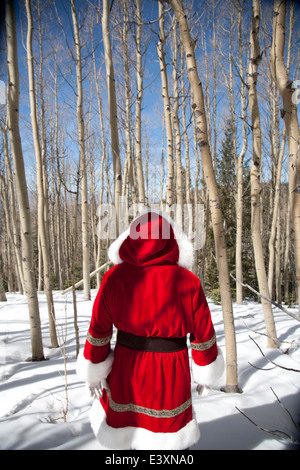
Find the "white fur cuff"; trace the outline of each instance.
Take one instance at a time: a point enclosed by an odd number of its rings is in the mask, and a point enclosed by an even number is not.
[[[114,358],[114,354],[113,351],[110,352],[105,360],[99,363],[95,364],[89,360],[85,359],[83,355],[83,351],[80,351],[77,360],[76,368],[76,372],[82,381],[86,382],[92,386],[96,386],[103,382],[109,374],[111,370]]]
[[[205,386],[210,387],[221,377],[223,373],[225,368],[223,355],[221,350],[222,349],[218,348],[218,354],[215,360],[211,363],[205,366],[200,366],[196,364],[192,360],[192,373],[194,381],[198,384]]]

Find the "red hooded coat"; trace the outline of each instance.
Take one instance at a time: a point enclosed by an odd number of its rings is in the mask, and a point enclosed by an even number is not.
[[[189,269],[193,264],[193,247],[179,227],[166,214],[147,212],[133,221],[129,229],[112,244],[109,250],[109,257],[116,265],[103,275],[101,286],[94,302],[91,321],[84,350],[78,360],[77,372],[90,386],[102,386],[102,398],[94,402],[91,412],[91,425],[102,447],[112,449],[184,449],[194,444],[200,437],[199,428],[192,410],[190,365],[187,347],[178,351],[166,352],[151,352],[117,344],[112,353],[110,345],[114,325],[117,330],[148,338],[182,338],[190,334],[193,380],[202,386],[211,386],[223,373],[224,364],[221,352],[217,347],[215,333],[208,305],[199,280]]]

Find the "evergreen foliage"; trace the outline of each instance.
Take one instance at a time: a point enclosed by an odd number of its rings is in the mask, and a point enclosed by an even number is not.
[[[228,120],[225,125],[224,134],[220,149],[217,156],[216,169],[216,175],[222,211],[224,219],[224,227],[227,246],[229,272],[235,276],[236,219],[236,207],[235,203],[236,195],[236,181],[235,158],[233,139],[233,131],[231,122]],[[250,193],[250,170],[247,160],[244,164],[244,188],[243,235],[243,265],[244,281],[257,290],[257,283],[254,264],[251,235],[251,216]],[[208,254],[205,272],[205,284],[211,298],[217,302],[220,301],[217,267],[215,262],[213,233],[211,227],[208,228],[207,243],[207,250]],[[235,281],[231,278],[231,284],[233,297],[235,297]],[[249,292],[246,296],[250,296]]]

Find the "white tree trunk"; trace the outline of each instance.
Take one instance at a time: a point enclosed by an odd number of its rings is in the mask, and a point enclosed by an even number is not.
[[[37,116],[37,107],[35,95],[34,69],[33,62],[32,43],[33,25],[31,7],[31,0],[26,0],[26,10],[28,26],[26,46],[27,48],[27,56],[28,72],[31,118],[33,137],[34,149],[36,161],[37,179],[38,205],[38,230],[43,262],[43,272],[44,290],[47,299],[51,345],[54,348],[58,347],[55,323],[55,312],[51,286],[50,271],[50,261],[48,241],[46,229],[45,216],[46,211],[45,208],[46,203],[44,191],[44,177],[43,173],[39,131]]]
[[[8,186],[7,191],[7,209],[5,209],[6,214],[7,218],[9,214],[9,202],[10,200],[11,218],[10,216],[11,225],[8,229],[11,233],[11,239],[14,250],[16,261],[16,273],[18,281],[18,285],[20,293],[24,294],[25,290],[22,263],[21,251],[19,247],[19,233],[17,219],[16,203],[15,196],[14,181],[11,163],[9,154],[8,145],[8,141],[7,128],[3,129],[0,125],[3,133],[4,143],[3,145],[4,149],[5,163],[7,175]]]
[[[142,206],[145,205],[145,194],[144,179],[142,159],[142,145],[141,122],[142,99],[143,97],[143,81],[142,58],[142,53],[141,49],[142,45],[142,29],[141,6],[141,0],[136,0],[136,16],[137,20],[136,31],[136,53],[137,61],[136,65],[137,71],[137,95],[136,99],[135,132],[135,145],[136,165],[137,169],[138,191],[138,201]]]
[[[120,218],[119,213],[119,204],[122,188],[121,165],[119,149],[119,140],[118,125],[117,106],[115,85],[114,70],[112,56],[112,51],[110,38],[109,19],[109,15],[110,7],[109,0],[103,0],[102,30],[104,47],[108,95],[110,128],[111,138],[111,146],[114,174],[114,202],[115,206],[117,223],[116,222],[117,236],[119,233],[119,222]]]
[[[240,7],[238,13],[238,29],[239,51],[239,72],[241,79],[241,93],[240,91],[241,103],[242,135],[243,139],[242,148],[236,162],[237,182],[236,209],[236,276],[242,283],[243,279],[242,258],[242,247],[243,225],[243,165],[244,159],[247,149],[248,138],[247,134],[246,111],[246,89],[243,78],[244,77],[243,62],[242,30],[242,7]],[[243,288],[240,282],[236,282],[236,293],[237,303],[241,305],[243,302]]]
[[[175,158],[176,180],[176,205],[177,203],[176,219],[175,219],[180,226],[182,226],[183,218],[183,186],[181,152],[181,134],[178,111],[179,113],[179,90],[178,79],[179,75],[178,64],[178,56],[177,33],[177,24],[175,19],[173,26],[173,95],[174,93],[173,102],[173,107],[172,111],[174,128],[175,146]]]
[[[266,298],[270,298],[266,273],[261,235],[261,204],[260,200],[261,194],[260,176],[261,170],[261,132],[259,108],[257,93],[258,66],[261,60],[258,37],[260,22],[260,11],[259,0],[253,0],[252,15],[252,25],[250,37],[251,54],[248,73],[249,99],[252,127],[253,154],[251,170],[251,226],[255,263],[256,270],[260,293]],[[268,348],[277,348],[277,337],[272,308],[271,304],[262,298],[262,303],[268,339]]]
[[[81,206],[82,228],[83,277],[84,281],[83,289],[84,291],[84,300],[90,300],[91,296],[90,291],[90,279],[89,275],[90,271],[90,252],[89,229],[89,208],[88,199],[87,176],[85,149],[85,137],[84,124],[83,101],[82,78],[81,47],[77,17],[75,5],[75,0],[71,0],[71,5],[72,17],[74,32],[76,55],[76,66],[77,88],[77,111],[78,133],[79,152],[80,162],[80,170]]]
[[[101,145],[102,153],[101,164],[100,187],[100,191],[99,206],[101,206],[103,202],[104,186],[104,164],[107,158],[106,143],[106,139],[104,123],[103,117],[102,104],[101,90],[99,86],[97,75],[95,55],[95,51],[93,41],[92,29],[91,31],[92,47],[92,54],[95,84],[97,97],[98,107],[100,125],[101,133]],[[96,269],[100,266],[101,251],[101,247],[102,241],[100,238],[98,239]],[[100,274],[98,271],[97,276],[97,286],[99,290],[100,284]]]
[[[167,210],[171,207],[174,201],[173,192],[174,171],[173,164],[173,131],[172,126],[170,102],[166,69],[164,46],[165,42],[164,19],[164,14],[163,3],[159,1],[159,30],[160,38],[157,47],[157,51],[160,65],[162,89],[162,94],[164,106],[164,119],[166,131],[167,145],[167,177],[166,198]]]
[[[200,147],[204,174],[209,194],[217,260],[223,316],[226,347],[226,370],[227,374],[225,391],[230,392],[238,392],[237,361],[236,342],[233,313],[231,292],[227,256],[225,236],[223,229],[223,222],[216,180],[212,162],[211,154],[208,139],[206,117],[202,85],[198,75],[194,51],[194,42],[191,37],[185,13],[180,0],[167,0],[174,12],[179,26],[181,38],[185,50],[187,66],[188,76],[191,85],[193,96],[193,102],[192,107],[194,111],[196,119],[196,130],[198,146]]]
[[[17,194],[19,206],[21,229],[22,253],[22,260],[25,290],[27,298],[29,314],[32,352],[32,361],[39,361],[44,359],[41,329],[38,300],[33,267],[33,249],[31,219],[28,195],[25,172],[21,141],[19,129],[19,76],[17,46],[16,26],[14,4],[13,0],[6,0],[6,15],[7,51],[8,79],[8,120],[10,140],[14,164],[14,168]]]
[[[289,78],[288,72],[284,63],[285,33],[286,9],[286,1],[276,0],[274,2],[273,31],[273,38],[271,54],[271,62],[272,72],[282,99],[283,108],[281,114],[284,120],[289,150],[289,184],[291,213],[294,231],[295,247],[296,280],[297,290],[297,297],[300,310],[300,213],[300,136],[298,119],[297,114],[297,104],[294,95],[295,90],[292,87],[292,82]]]

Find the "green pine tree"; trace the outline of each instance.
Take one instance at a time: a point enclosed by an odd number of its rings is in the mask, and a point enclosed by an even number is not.
[[[227,248],[229,270],[235,277],[235,258],[236,236],[236,184],[235,157],[233,141],[233,131],[231,122],[227,120],[224,132],[224,137],[221,144],[217,158],[216,169],[216,174],[221,206],[224,222],[224,226]],[[244,228],[243,237],[243,261],[244,282],[256,288],[256,281],[251,236],[251,213],[250,190],[250,169],[246,160],[244,167],[244,201],[243,224]],[[211,255],[208,255],[205,273],[205,283],[209,294],[211,298],[217,301],[220,299],[219,292],[219,284],[217,268],[214,256],[214,243],[212,229],[208,230],[207,247],[207,252]],[[235,295],[235,282],[232,278],[232,290],[233,298]],[[250,290],[246,295],[251,296]]]

